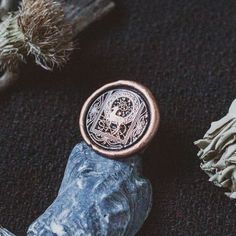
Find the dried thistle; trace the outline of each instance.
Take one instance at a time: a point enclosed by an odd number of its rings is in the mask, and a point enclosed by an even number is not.
[[[0,25],[0,53],[1,67],[4,69],[8,68],[13,71],[15,67],[17,67],[19,62],[25,62],[27,56],[32,56],[35,60],[37,64],[48,70],[53,70],[54,67],[60,67],[67,62],[73,49],[72,37],[72,27],[65,21],[65,17],[63,9],[60,3],[52,0],[22,0],[20,8],[15,14],[10,14]]]

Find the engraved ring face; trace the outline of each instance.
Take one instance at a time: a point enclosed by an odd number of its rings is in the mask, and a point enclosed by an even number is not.
[[[156,132],[159,121],[159,113],[156,103],[149,90],[142,86],[134,82],[128,81],[120,81],[106,85],[94,93],[86,102],[82,110],[80,120],[80,127],[82,135],[86,142],[94,148],[98,152],[107,156],[115,158],[125,157],[140,151],[150,140]]]

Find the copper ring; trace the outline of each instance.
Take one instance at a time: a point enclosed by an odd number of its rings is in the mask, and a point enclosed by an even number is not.
[[[87,144],[93,148],[97,152],[105,156],[112,158],[124,158],[143,151],[154,137],[159,127],[160,116],[158,106],[155,99],[150,90],[136,82],[123,80],[107,84],[96,91],[87,99],[81,111],[79,123],[82,136]]]

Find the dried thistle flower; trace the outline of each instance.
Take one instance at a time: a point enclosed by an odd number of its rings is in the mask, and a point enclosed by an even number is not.
[[[11,70],[18,66],[18,62],[25,62],[28,55],[33,57],[37,64],[48,70],[53,70],[54,67],[60,67],[67,62],[73,49],[72,37],[72,27],[65,21],[65,17],[63,9],[60,3],[52,0],[22,0],[20,8],[15,14],[10,14],[0,25],[0,57],[2,70],[7,68]]]
[[[200,148],[198,155],[201,160],[202,160],[201,169],[207,173],[210,177],[209,181],[213,182],[217,186],[227,188],[230,190],[225,194],[232,199],[236,199],[236,99],[232,104],[227,115],[218,121],[212,123],[210,128],[204,136],[203,138],[194,143]]]

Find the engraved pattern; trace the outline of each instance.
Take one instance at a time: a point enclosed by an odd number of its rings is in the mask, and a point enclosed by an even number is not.
[[[143,135],[149,123],[150,114],[147,105],[142,97],[138,94],[130,90],[124,89],[113,89],[115,90],[108,91],[98,97],[92,104],[87,114],[86,119],[86,124],[87,132],[91,139],[99,146],[105,149],[112,150],[118,150],[130,147],[133,144],[139,140]]]

